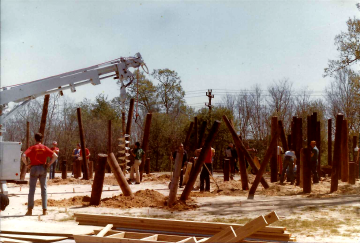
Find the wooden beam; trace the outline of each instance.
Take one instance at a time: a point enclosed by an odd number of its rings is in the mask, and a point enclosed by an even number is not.
[[[341,161],[341,144],[342,130],[343,114],[339,113],[336,118],[336,125],[335,136],[334,153],[332,166],[331,183],[330,193],[331,193],[338,190],[339,169],[339,165]]]
[[[39,130],[39,134],[40,132],[43,136],[42,142],[44,142],[45,135],[46,119],[47,121],[48,108],[50,96],[50,94],[46,94],[48,95],[45,95],[44,100],[42,113],[41,122]]]
[[[183,145],[184,145],[184,149],[188,151],[189,151],[189,143],[191,132],[194,126],[194,122],[191,122],[189,128],[187,132],[185,141]]]
[[[270,181],[272,182],[276,182],[278,181],[278,177],[277,158],[277,149],[278,143],[276,139],[275,144],[275,148],[273,145],[271,148],[272,150],[272,154],[270,160],[270,175],[271,177]],[[275,134],[278,134],[278,119],[275,115],[271,120],[271,137],[278,136]],[[256,191],[256,188],[255,189]],[[255,194],[255,191],[254,192]]]
[[[203,142],[204,137],[206,128],[207,126],[207,122],[205,121],[203,121],[199,131],[199,136],[197,148],[201,148],[201,146]]]
[[[85,137],[82,120],[81,113],[81,108],[77,108],[77,114],[79,130],[80,142],[82,154],[82,163],[84,164],[84,168],[83,177],[85,180],[89,180],[89,173],[88,162],[86,156],[86,152]]]
[[[332,119],[328,119],[328,165],[332,165]]]
[[[107,157],[107,160],[116,179],[122,191],[124,196],[129,196],[134,197],[134,196],[128,183],[116,159],[114,154],[113,153],[109,153],[111,154]]]
[[[176,201],[177,190],[178,188],[181,171],[183,158],[183,148],[179,148],[176,155],[175,162],[175,167],[171,183],[170,188],[169,197],[167,203],[168,206],[170,207],[174,206],[173,205]]]
[[[152,113],[148,113],[146,116],[144,132],[143,139],[141,146],[146,155],[142,156],[142,162],[140,165],[140,180],[142,181],[143,176],[144,168],[146,161],[148,150],[148,146],[150,134],[150,130],[152,117]]]
[[[281,141],[283,149],[285,150],[283,151],[288,151],[289,149],[285,134],[284,127],[283,128],[283,123],[280,119],[278,122],[278,128]]]
[[[303,151],[304,159],[302,160],[304,164],[303,169],[303,192],[306,193],[311,193],[311,171],[310,169],[311,165],[311,161],[310,157],[311,149],[309,148],[303,148]]]
[[[295,154],[297,158],[298,158],[296,162],[297,166],[297,176],[296,185],[299,186],[300,184],[301,176],[300,176],[301,172],[300,159],[299,160],[300,156],[301,150],[303,146],[303,131],[302,127],[303,121],[302,123],[302,118],[296,118],[295,122],[295,126],[296,130],[295,131],[296,135],[295,146]],[[300,178],[300,181],[299,179]]]
[[[113,225],[111,224],[109,224],[105,227],[95,236],[100,237],[101,237],[105,236],[108,231],[112,229]]]
[[[348,141],[348,124],[347,120],[343,120],[342,127],[341,151],[341,160],[342,164],[341,171],[341,178],[342,182],[348,182],[349,178],[349,160]]]
[[[100,204],[103,186],[105,175],[105,170],[107,162],[107,159],[108,155],[104,154],[98,154],[98,161],[95,173],[94,181],[93,182],[91,194],[90,205],[98,205]]]
[[[197,117],[194,117],[194,135],[195,133],[194,138],[194,142],[195,140],[194,145],[194,149],[197,149],[198,141],[198,121]]]
[[[349,184],[350,184],[354,185],[355,183],[355,172],[356,174],[355,170],[356,166],[355,167],[355,162],[349,162],[349,182],[348,180]]]

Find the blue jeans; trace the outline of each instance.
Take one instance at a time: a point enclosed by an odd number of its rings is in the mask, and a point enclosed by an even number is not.
[[[30,172],[29,192],[28,199],[28,209],[33,209],[34,207],[34,195],[36,187],[37,179],[39,178],[40,183],[41,187],[42,207],[43,209],[47,209],[47,195],[46,174],[46,170],[43,165],[37,165],[31,167]]]
[[[54,179],[55,177],[55,171],[58,160],[54,160],[56,161],[52,164],[51,163],[49,175],[49,179]]]

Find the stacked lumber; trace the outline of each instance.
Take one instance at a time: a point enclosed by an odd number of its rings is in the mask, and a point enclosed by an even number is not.
[[[246,225],[221,223],[205,222],[189,221],[177,220],[159,219],[135,217],[116,216],[110,215],[86,214],[79,213],[74,215],[79,225],[89,225],[104,226],[111,224],[116,228],[121,228],[122,230],[137,231],[158,231],[176,234],[180,233],[184,235],[192,236],[201,234],[202,235],[214,236],[222,231],[227,230],[231,227],[235,232],[250,231],[246,228]],[[294,241],[295,239],[291,237],[290,233],[286,232],[286,228],[269,226],[267,225],[273,222],[273,218],[277,219],[276,213],[274,212],[263,217],[266,223],[263,222],[262,219],[257,219],[262,223],[260,228],[258,228],[246,236],[246,238],[266,240],[289,241]],[[155,241],[159,243],[159,240]]]

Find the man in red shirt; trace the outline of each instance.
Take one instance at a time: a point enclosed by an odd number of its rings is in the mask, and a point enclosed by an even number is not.
[[[34,195],[36,187],[38,177],[40,182],[41,188],[41,193],[42,201],[43,215],[47,215],[47,208],[46,175],[47,169],[50,165],[54,163],[58,156],[57,157],[56,153],[41,143],[42,137],[42,133],[36,133],[35,138],[36,144],[30,147],[23,153],[22,160],[23,162],[30,170],[29,193],[28,198],[28,212],[24,215],[28,216],[32,215],[32,210],[34,206]],[[31,163],[27,163],[26,157],[29,157]],[[48,157],[51,157],[51,161],[48,163],[46,163]]]
[[[57,165],[58,159],[56,159],[56,161],[50,166],[49,179],[54,179],[55,177],[55,170]],[[57,142],[55,141],[53,141],[52,145],[53,145],[50,149],[56,153],[58,157],[59,153],[59,148],[57,146]]]
[[[205,191],[211,192],[210,191],[210,179],[209,170],[212,174],[213,170],[212,159],[215,154],[215,150],[216,149],[212,148],[207,152],[206,156],[202,170],[200,176],[200,192],[203,192],[204,190],[204,184],[206,184],[205,187]]]

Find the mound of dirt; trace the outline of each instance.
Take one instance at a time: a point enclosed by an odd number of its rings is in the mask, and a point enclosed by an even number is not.
[[[47,184],[48,186],[57,185],[62,185],[75,184],[88,185],[92,185],[93,180],[85,180],[72,178],[62,179],[58,177],[55,177],[57,178],[47,180]],[[38,183],[39,185],[39,182]]]
[[[114,196],[110,198],[105,198],[101,200],[99,207],[120,208],[133,208],[150,207],[166,209],[172,211],[176,211],[193,210],[199,207],[191,199],[186,203],[178,200],[174,206],[170,208],[166,205],[167,201],[167,197],[160,193],[154,190],[147,190],[149,189],[137,191],[134,195],[134,198],[122,195]],[[76,196],[68,199],[56,200],[48,199],[48,206],[62,207],[79,206],[89,206],[90,202],[90,197],[86,196]],[[41,199],[35,201],[36,206],[41,206]]]
[[[143,181],[147,181],[164,182],[168,182],[172,179],[171,178],[170,174],[164,174],[160,175],[152,174],[148,174],[143,175]]]

